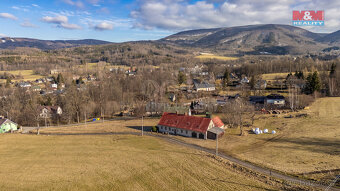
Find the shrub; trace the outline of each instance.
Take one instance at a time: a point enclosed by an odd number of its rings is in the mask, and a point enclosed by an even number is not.
[[[158,130],[156,126],[153,126],[152,128],[152,132],[157,132],[157,130]]]

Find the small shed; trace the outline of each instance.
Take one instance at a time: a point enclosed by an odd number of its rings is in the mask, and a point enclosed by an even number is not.
[[[8,132],[13,130],[13,131],[18,129],[18,125],[12,121],[8,119],[4,118],[0,119],[0,133],[3,133]]]
[[[208,129],[207,134],[207,138],[210,139],[216,139],[217,135],[219,139],[221,137],[222,137],[224,133],[224,130],[220,128],[216,127],[211,127],[213,128]]]

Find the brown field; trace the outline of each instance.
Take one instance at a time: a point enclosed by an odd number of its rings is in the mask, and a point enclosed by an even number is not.
[[[22,79],[15,79],[11,80],[14,82],[19,81],[33,81],[40,78],[43,78],[43,76],[39,75],[35,75],[33,70],[16,70],[12,71],[0,71],[1,74],[5,73],[5,72],[16,76],[21,75],[22,77]],[[0,83],[3,83],[7,81],[4,79],[0,79]]]
[[[207,54],[209,55],[200,55],[195,57],[195,58],[204,59],[214,59],[226,61],[231,60],[236,60],[239,58],[233,57],[219,56],[211,54]]]
[[[281,80],[286,79],[286,78],[289,73],[271,73],[267,74],[262,74],[262,79],[265,80],[273,80],[277,79]]]
[[[204,153],[168,143],[159,139],[146,136],[120,135],[72,135],[56,136],[9,134],[2,134],[0,141],[0,161],[2,165],[0,172],[1,181],[0,186],[1,190],[109,190],[235,190],[277,190],[279,187],[273,187],[245,174],[238,172],[223,162],[219,161]]]

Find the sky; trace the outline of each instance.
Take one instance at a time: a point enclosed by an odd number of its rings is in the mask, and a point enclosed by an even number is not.
[[[0,0],[0,37],[23,37],[49,40],[94,39],[104,40],[112,42],[120,42],[142,40],[154,40],[159,39],[180,31],[195,29],[225,27],[259,24],[292,24],[292,10],[325,10],[325,26],[305,27],[305,29],[315,32],[319,32],[328,33],[340,30],[340,0],[200,0],[88,0]]]

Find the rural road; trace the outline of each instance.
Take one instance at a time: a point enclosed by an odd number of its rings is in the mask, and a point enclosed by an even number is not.
[[[311,181],[305,180],[290,176],[264,168],[248,162],[246,162],[223,153],[218,153],[218,156],[225,159],[259,173],[279,179],[283,180],[290,184],[295,184],[317,188],[321,189],[328,190],[340,191],[340,189],[336,188],[328,187],[328,185],[322,185]],[[181,145],[187,147],[197,150],[206,152],[211,154],[215,154],[215,150],[188,143],[174,138],[170,136],[147,132],[144,132],[144,135],[146,135],[159,138],[175,144]],[[108,133],[39,133],[42,135],[142,135],[138,132],[110,132]]]

